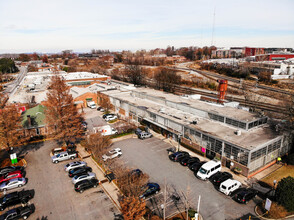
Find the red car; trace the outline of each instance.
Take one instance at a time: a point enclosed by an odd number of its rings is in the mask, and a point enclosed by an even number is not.
[[[19,171],[14,171],[7,174],[1,177],[0,178],[0,183],[7,181],[11,179],[18,178],[23,178],[24,176],[22,171],[18,170]]]

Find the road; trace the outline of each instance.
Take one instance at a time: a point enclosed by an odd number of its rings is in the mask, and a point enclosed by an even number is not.
[[[251,201],[246,205],[238,204],[229,197],[217,191],[209,181],[202,181],[196,178],[192,172],[189,169],[169,160],[166,149],[172,146],[159,139],[153,137],[153,138],[144,140],[134,139],[129,139],[114,143],[114,148],[118,147],[122,149],[123,155],[119,160],[123,160],[129,167],[138,168],[150,176],[150,181],[159,183],[163,191],[165,180],[167,183],[169,189],[174,189],[179,193],[183,192],[186,193],[188,188],[190,188],[189,197],[193,208],[197,207],[198,196],[201,195],[201,199],[200,212],[205,220],[214,220],[237,219],[239,217],[248,213],[254,213],[253,209],[255,205],[260,200]]]
[[[20,67],[19,68],[20,72],[19,73],[14,81],[7,84],[6,83],[7,88],[4,91],[4,93],[8,94],[8,96],[13,95],[13,94],[16,90],[17,88],[20,84],[26,75],[27,73],[27,67],[22,66]]]

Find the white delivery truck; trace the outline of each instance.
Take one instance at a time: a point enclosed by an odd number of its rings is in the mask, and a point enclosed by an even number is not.
[[[92,108],[90,109],[95,109],[97,107],[94,101],[88,101],[87,103],[87,107]]]
[[[109,135],[118,134],[118,131],[114,128],[109,125],[107,125],[103,126],[94,128],[95,133],[97,132],[101,132],[102,135],[105,136]]]

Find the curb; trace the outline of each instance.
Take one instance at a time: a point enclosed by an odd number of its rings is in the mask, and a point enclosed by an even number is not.
[[[114,201],[114,200],[110,195],[103,185],[104,184],[100,184],[104,191],[112,202],[118,209],[120,212],[121,210],[120,206],[115,202],[117,201]],[[103,174],[104,172],[102,169],[96,162],[92,157],[90,157],[93,162],[98,168]]]
[[[283,218],[280,218],[276,219],[263,217],[262,215],[258,215],[260,214],[256,211],[257,209],[257,204],[254,209],[254,211],[258,218],[266,220],[281,220],[288,219],[294,217],[294,215],[287,216]]]

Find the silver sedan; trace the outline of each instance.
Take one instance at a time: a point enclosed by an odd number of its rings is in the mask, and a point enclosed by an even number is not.
[[[83,181],[81,180],[86,180],[96,178],[96,174],[92,172],[88,172],[88,174],[78,176],[74,176],[72,180],[72,183],[75,184],[78,182]]]
[[[66,171],[70,171],[70,170],[78,167],[82,167],[87,165],[87,163],[83,161],[76,161],[69,163],[64,166],[64,170]]]
[[[12,179],[8,181],[4,182],[0,185],[0,191],[6,191],[10,189],[14,189],[15,188],[24,186],[26,183],[26,179],[24,178],[14,178],[16,179]]]

